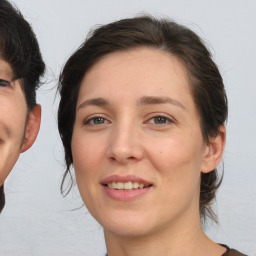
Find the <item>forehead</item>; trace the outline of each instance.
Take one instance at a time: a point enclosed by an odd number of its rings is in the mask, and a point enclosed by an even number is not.
[[[0,78],[2,79],[6,79],[8,80],[13,78],[13,72],[12,68],[10,64],[4,60],[0,58],[0,76],[1,76]]]
[[[93,73],[96,68],[98,73],[103,65],[102,71],[106,71],[105,73],[110,71],[114,71],[118,72],[118,68],[125,66],[126,72],[129,72],[129,69],[133,69],[137,66],[139,67],[138,72],[144,71],[144,74],[147,69],[150,74],[150,68],[154,68],[156,75],[160,70],[160,68],[164,68],[164,71],[169,68],[170,73],[173,66],[177,66],[184,71],[183,77],[186,79],[188,78],[187,75],[186,67],[180,59],[179,57],[166,51],[151,47],[141,46],[143,47],[138,47],[126,50],[121,50],[110,53],[103,56],[95,63],[90,68],[86,73],[85,76],[88,76],[88,74]],[[103,74],[103,72],[100,73]]]
[[[150,93],[156,94],[158,93],[164,95],[165,93],[176,94],[178,98],[182,94],[188,94],[191,98],[190,89],[189,90],[190,84],[186,68],[182,61],[177,57],[161,50],[152,48],[142,47],[130,50],[111,53],[105,56],[90,68],[85,75],[81,83],[80,94],[93,96],[102,92],[105,96],[109,95],[111,91],[116,90],[120,93],[125,92],[127,96],[130,93]]]

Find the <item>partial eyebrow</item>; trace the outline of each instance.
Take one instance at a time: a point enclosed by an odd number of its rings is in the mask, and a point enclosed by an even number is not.
[[[180,102],[176,100],[169,97],[163,96],[158,97],[154,96],[145,96],[141,98],[140,98],[138,102],[139,107],[140,106],[158,104],[163,104],[167,103],[175,105],[185,110],[187,110],[184,105]]]
[[[77,109],[77,111],[80,109],[85,107],[89,105],[100,106],[104,106],[109,105],[108,101],[106,99],[102,98],[94,98],[86,100],[79,105]]]

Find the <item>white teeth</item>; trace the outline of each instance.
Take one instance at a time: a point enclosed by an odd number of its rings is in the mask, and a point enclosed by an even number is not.
[[[122,190],[120,189],[124,189],[124,183],[118,182],[116,184],[116,188]]]
[[[110,184],[109,182],[108,187],[113,188],[116,186],[114,182],[111,183]]]
[[[133,186],[132,182],[128,182],[124,183],[124,189],[126,190],[130,190],[134,187]]]
[[[136,189],[140,188],[140,189],[144,188],[144,184],[136,182],[132,182],[130,181],[128,182],[124,182],[126,183],[120,182],[115,182],[109,183],[106,185],[110,188],[121,190],[129,190]]]
[[[133,185],[134,190],[135,189],[139,188],[139,183],[138,182],[134,182]],[[143,187],[142,186],[142,188],[143,188]]]

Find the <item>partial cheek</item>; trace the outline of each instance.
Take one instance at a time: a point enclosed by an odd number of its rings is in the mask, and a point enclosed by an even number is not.
[[[86,160],[83,156],[83,153],[80,151],[74,151],[73,149],[73,163],[76,179],[76,183],[77,181],[78,188],[83,199],[85,201],[88,185],[86,184],[88,183],[90,179],[88,176],[88,169],[86,164]]]
[[[97,162],[95,158],[96,158],[97,154],[95,152],[95,146],[91,146],[92,144],[86,139],[80,136],[74,136],[72,140],[72,152],[74,168],[77,176],[80,177],[85,177],[90,176],[90,174],[93,168],[95,168]]]
[[[95,193],[95,175],[97,175],[95,171],[95,162],[90,148],[94,148],[87,145],[83,145],[81,138],[80,140],[72,140],[72,146],[73,162],[76,178],[76,180],[80,194],[84,202],[88,209],[91,209],[93,203],[91,199]]]
[[[158,171],[164,178],[163,180],[168,184],[172,184],[173,187],[179,184],[178,188],[184,188],[185,184],[187,185],[191,182],[195,182],[196,176],[200,176],[200,161],[197,161],[197,157],[194,151],[191,146],[181,139],[176,141],[170,141],[162,145],[155,145],[155,150],[151,152],[151,156],[152,162]]]
[[[160,143],[161,144],[155,143],[153,144],[154,146],[151,151],[151,157],[155,159],[154,163],[159,166],[160,169],[164,168],[165,169],[171,168],[177,165],[181,165],[186,163],[190,161],[191,159],[191,153],[188,147],[184,146],[186,144],[181,141],[168,141],[170,142]]]

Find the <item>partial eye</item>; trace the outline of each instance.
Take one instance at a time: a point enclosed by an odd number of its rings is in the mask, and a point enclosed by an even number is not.
[[[149,123],[154,124],[162,124],[171,123],[172,121],[172,120],[164,116],[156,116],[152,118],[149,120]]]
[[[84,124],[87,125],[97,125],[106,123],[107,121],[105,118],[101,117],[95,117],[91,118],[85,121]]]
[[[10,86],[10,82],[6,81],[7,80],[0,79],[0,86],[2,87],[6,87]]]

